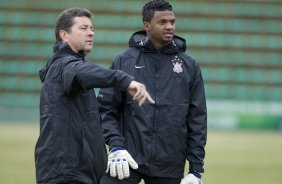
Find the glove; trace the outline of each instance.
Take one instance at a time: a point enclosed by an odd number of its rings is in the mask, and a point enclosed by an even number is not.
[[[180,184],[203,184],[201,178],[201,174],[197,172],[192,172],[194,173],[188,173],[188,175],[183,178]]]
[[[123,148],[121,147],[116,147],[111,150],[109,155],[108,158],[108,163],[106,172],[107,174],[110,170],[110,176],[114,178],[117,177],[118,177],[119,180],[124,180],[122,179],[127,178],[130,176],[129,167],[129,166],[134,169],[138,169],[138,165],[128,152]]]

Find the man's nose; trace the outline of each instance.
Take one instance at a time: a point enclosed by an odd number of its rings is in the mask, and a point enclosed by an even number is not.
[[[166,29],[173,29],[174,28],[174,24],[170,22],[169,21],[166,25]]]
[[[93,30],[89,29],[89,31],[88,35],[90,36],[94,36],[95,34]]]

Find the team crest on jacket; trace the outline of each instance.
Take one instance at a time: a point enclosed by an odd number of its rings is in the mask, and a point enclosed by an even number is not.
[[[176,73],[182,73],[183,71],[183,66],[182,68],[183,61],[182,60],[177,57],[179,56],[175,56],[171,61],[173,65],[173,71]]]

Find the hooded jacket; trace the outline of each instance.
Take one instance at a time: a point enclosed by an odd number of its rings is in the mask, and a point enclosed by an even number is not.
[[[117,87],[122,90],[126,90],[133,78],[130,76],[120,71],[107,70],[92,63],[85,60],[83,52],[75,53],[67,44],[59,43],[54,47],[54,54],[43,68],[39,72],[40,78],[43,84],[40,99],[40,134],[35,149],[36,175],[37,183],[43,184],[60,183],[72,183],[70,182],[89,184],[96,184],[105,171],[106,163],[106,154],[104,141],[100,125],[100,119],[94,87]]]
[[[111,68],[122,70],[135,77],[135,80],[144,83],[148,92],[155,99],[155,105],[146,103],[141,107],[133,101],[131,96],[117,89],[109,88],[100,90],[98,97],[98,101],[102,120],[103,133],[107,144],[112,148],[118,146],[125,147],[139,165],[137,172],[154,177],[181,178],[183,175],[186,158],[189,162],[191,171],[203,172],[207,127],[207,116],[204,86],[199,66],[194,59],[185,53],[186,48],[186,44],[184,39],[175,35],[173,41],[159,50],[155,49],[147,37],[145,31],[141,31],[134,34],[129,41],[129,48],[118,55],[115,59]]]

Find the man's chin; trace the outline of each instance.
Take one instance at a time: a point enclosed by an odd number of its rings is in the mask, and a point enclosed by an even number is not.
[[[163,42],[168,43],[170,43],[173,39],[173,37],[165,37],[164,39],[163,37]]]
[[[167,45],[167,44],[171,43],[172,39],[163,39],[163,45]]]
[[[84,54],[86,55],[91,52],[92,48],[90,49],[84,49]]]

